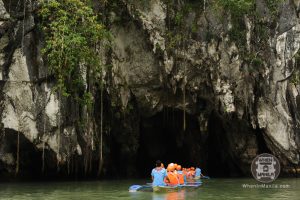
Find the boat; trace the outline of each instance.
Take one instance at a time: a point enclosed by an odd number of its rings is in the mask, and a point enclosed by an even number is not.
[[[147,191],[158,192],[172,192],[177,191],[182,189],[186,189],[191,188],[189,189],[196,188],[197,188],[201,186],[202,182],[192,182],[194,183],[189,183],[181,185],[171,186],[152,186],[152,183],[148,183],[145,185],[133,185],[129,187],[129,192]]]
[[[179,189],[181,188],[178,186],[153,186],[153,192],[173,192],[178,190]]]
[[[210,177],[208,176],[201,176],[203,177],[199,177],[187,178],[187,182],[191,183],[201,181],[201,179],[210,179]]]

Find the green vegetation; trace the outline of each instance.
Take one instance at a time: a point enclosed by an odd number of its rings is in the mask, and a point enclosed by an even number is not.
[[[295,56],[295,68],[292,75],[290,80],[291,82],[292,83],[296,85],[299,85],[300,83],[300,52],[299,50]]]
[[[230,14],[231,19],[230,19],[232,26],[228,33],[230,40],[236,44],[239,48],[240,53],[244,59],[244,60],[249,66],[245,69],[249,72],[254,73],[258,72],[264,64],[264,60],[258,52],[263,52],[264,46],[268,45],[268,40],[269,32],[271,28],[273,23],[277,20],[279,10],[278,7],[279,3],[283,0],[266,0],[264,1],[269,11],[268,18],[263,18],[258,15],[256,8],[256,0],[215,0],[215,5],[219,10],[222,9],[226,12]],[[250,41],[253,48],[249,51],[246,47],[246,38],[247,30],[244,18],[245,15],[255,26],[253,27],[252,38],[256,38]]]
[[[260,71],[260,70],[264,64],[264,62],[260,55],[259,56],[256,52],[255,54],[250,52],[246,52],[248,53],[245,53],[244,58],[245,63],[249,64],[248,65],[247,69],[245,70],[248,72],[252,74]]]
[[[168,42],[166,46],[167,50],[171,50],[177,47],[177,46],[183,39],[183,35],[179,33],[175,33],[170,31],[168,32],[167,32],[166,36],[165,36]]]
[[[101,173],[103,164],[103,98],[102,65],[98,52],[101,46],[101,41],[105,39],[109,39],[110,35],[101,22],[99,18],[93,11],[90,0],[50,0],[41,2],[41,7],[39,11],[39,15],[41,20],[41,31],[44,35],[45,43],[43,51],[46,63],[56,80],[56,84],[54,91],[58,92],[60,99],[62,95],[68,99],[79,104],[79,108],[84,114],[78,112],[72,121],[76,123],[78,132],[84,132],[91,137],[87,140],[87,144],[83,152],[84,156],[84,171],[86,175],[91,170],[91,156],[93,137],[98,141],[99,159],[99,163],[98,176]],[[92,135],[91,128],[91,116],[93,116],[93,110],[95,91],[95,86],[100,86],[100,126],[98,135]],[[69,167],[71,153],[68,152],[67,162]],[[62,135],[60,132],[58,139],[58,146],[60,147],[60,142]],[[57,160],[57,170],[59,170],[61,161]],[[60,122],[58,129],[61,131]],[[102,3],[106,3],[106,0],[102,0]],[[61,152],[59,147],[58,153]]]
[[[284,1],[285,0],[265,0],[266,4],[266,5],[268,8],[270,13],[273,18],[277,16],[278,14],[278,10],[279,12],[278,8],[278,4]]]
[[[238,46],[243,46],[246,40],[246,26],[244,20],[244,15],[250,14],[254,13],[255,4],[255,0],[216,0],[216,5],[222,8],[231,14],[231,19],[232,27],[229,31],[229,36],[231,40],[236,42]]]
[[[57,81],[55,89],[65,96],[72,96],[81,103],[89,106],[92,102],[92,95],[89,90],[85,90],[85,82],[89,82],[98,78],[100,73],[101,67],[99,56],[97,54],[96,48],[101,40],[109,36],[102,23],[100,23],[97,17],[93,12],[87,1],[81,0],[51,0],[49,1],[43,1],[39,12],[42,22],[42,31],[45,37],[45,46],[43,50],[50,73],[54,74]],[[87,77],[83,77],[86,73]]]
[[[255,0],[218,0],[216,1],[217,5],[221,6],[226,10],[230,11],[231,15],[232,13],[233,18],[240,17],[241,17],[246,14],[252,11],[254,7]]]
[[[215,6],[219,8],[223,8],[223,9],[231,14],[231,18],[232,26],[231,30],[229,31],[229,35],[231,40],[236,42],[239,47],[245,46],[244,45],[244,44],[246,40],[246,28],[244,20],[244,16],[247,15],[250,19],[255,21],[255,24],[259,24],[261,20],[259,16],[257,15],[256,10],[256,1],[254,0],[215,0]],[[278,15],[278,11],[279,13],[278,7],[279,3],[283,1],[284,0],[265,0],[265,3],[269,11],[270,15],[269,14],[270,20],[268,23],[272,23],[276,18]],[[259,31],[263,31],[263,35],[266,35],[265,32],[261,26]],[[268,24],[264,24],[265,27]],[[260,37],[261,37],[259,33],[258,35]]]
[[[203,1],[195,0],[191,0],[180,2],[172,0],[163,0],[167,7],[167,21],[166,19],[168,29],[165,36],[166,40],[166,49],[171,52],[174,48],[184,44],[186,40],[185,39],[189,35],[198,31],[198,27],[196,23],[197,16],[200,15],[203,10]],[[191,24],[188,18],[194,12],[195,16],[193,20]]]

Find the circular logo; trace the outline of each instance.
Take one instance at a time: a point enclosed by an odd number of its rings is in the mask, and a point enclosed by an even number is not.
[[[275,180],[277,180],[276,179],[280,173],[280,164],[277,158],[270,154],[265,153],[258,155],[252,162],[251,167],[251,171],[254,178],[258,181],[264,183],[269,183]]]

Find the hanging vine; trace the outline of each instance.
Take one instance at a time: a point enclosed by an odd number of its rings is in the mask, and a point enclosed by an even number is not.
[[[85,132],[86,140],[86,144],[84,156],[84,168],[85,172],[91,171],[91,162],[92,154],[88,151],[92,150],[93,137],[93,131],[90,131],[90,117],[92,117],[93,99],[93,95],[91,89],[91,85],[101,81],[101,64],[100,57],[95,49],[99,45],[101,40],[109,38],[109,34],[101,22],[101,15],[96,15],[91,7],[91,1],[87,0],[50,0],[42,2],[39,14],[41,21],[41,29],[44,34],[45,40],[45,46],[43,50],[47,65],[49,66],[49,73],[53,74],[56,79],[56,84],[54,89],[58,94],[59,107],[58,120],[58,126],[59,132],[57,140],[58,142],[58,161],[57,166],[59,170],[60,145],[62,136],[61,119],[61,113],[62,109],[61,102],[63,98],[67,98],[78,103],[86,114],[80,115],[78,112],[75,120],[80,126],[84,125],[81,130]]]
[[[85,81],[83,75],[89,66],[91,69],[91,76],[96,76],[95,72],[100,68],[100,60],[94,49],[96,44],[107,35],[107,33],[103,25],[98,20],[92,9],[87,5],[86,1],[76,0],[63,0],[59,1],[55,0],[44,1],[39,12],[42,20],[42,29],[45,36],[45,47],[42,51],[47,58],[47,63],[51,72],[55,75],[57,82],[55,89],[60,89],[63,96],[75,95],[76,99],[86,104],[90,104],[89,94],[84,93],[78,97],[78,92],[82,92],[82,90],[85,85]]]
[[[103,167],[103,81],[101,82],[100,91],[100,133],[99,156],[99,161],[98,172],[98,176],[100,175]],[[103,71],[101,71],[101,79],[103,75]]]
[[[20,132],[18,129],[17,138],[17,144],[16,159],[16,164],[15,175],[17,176],[19,172],[20,155]]]
[[[19,119],[18,122],[17,139],[16,159],[16,162],[15,175],[16,177],[19,173],[20,167],[20,132],[22,129],[22,119]],[[26,10],[26,6],[27,0],[24,0],[23,5],[23,11],[22,30],[21,47],[21,55],[24,55],[24,42],[25,30]],[[19,62],[22,63],[23,61],[20,56],[19,58]]]

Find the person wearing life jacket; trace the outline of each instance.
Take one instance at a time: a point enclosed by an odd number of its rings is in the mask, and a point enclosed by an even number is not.
[[[186,176],[184,175],[182,170],[181,169],[181,165],[177,165],[176,171],[177,169],[177,175],[179,180],[179,184],[183,185],[184,184],[186,183]]]
[[[193,167],[191,167],[191,175],[193,179],[195,175],[195,168]]]
[[[175,172],[177,169],[178,164],[176,163],[174,163]]]
[[[177,176],[177,168],[178,164],[176,163],[174,163],[174,172]]]
[[[177,174],[173,171],[175,171],[175,168],[173,163],[172,163],[168,165],[167,169],[168,173],[167,171],[167,177],[165,179],[165,183],[166,181],[167,185],[174,186],[179,184],[179,180]]]
[[[201,170],[199,167],[196,167],[195,172],[195,179],[201,179],[199,178],[203,177],[203,173],[202,175]]]
[[[154,169],[153,168],[151,173],[152,179],[152,185],[155,186],[162,186],[166,185],[164,181],[164,180],[167,175],[166,171],[163,167],[162,169],[161,161],[159,160],[156,161],[156,167]]]
[[[187,178],[190,179],[192,178],[192,173],[191,168],[188,168],[186,174]]]
[[[186,168],[182,168],[183,173],[185,176],[186,178],[187,176],[187,169]]]

